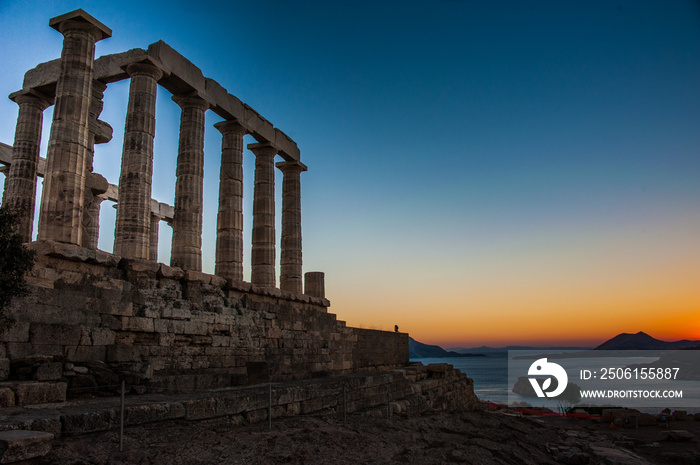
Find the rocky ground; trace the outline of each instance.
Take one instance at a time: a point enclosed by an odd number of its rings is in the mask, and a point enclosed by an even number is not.
[[[49,455],[32,462],[39,464],[161,464],[165,465],[192,464],[383,464],[393,463],[414,464],[554,464],[558,463],[581,464],[700,464],[700,446],[697,438],[686,442],[662,441],[666,428],[657,426],[634,429],[610,428],[608,424],[591,420],[564,418],[519,417],[497,412],[477,411],[473,412],[439,413],[410,416],[395,415],[391,418],[351,415],[345,422],[336,415],[321,417],[294,417],[274,421],[269,431],[266,423],[239,426],[220,419],[197,422],[176,421],[149,424],[125,429],[124,452],[119,452],[118,431],[56,441]],[[700,438],[700,421],[686,421],[670,426],[670,430],[684,430]]]

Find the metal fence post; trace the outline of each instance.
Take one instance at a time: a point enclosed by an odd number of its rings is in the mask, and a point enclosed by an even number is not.
[[[125,381],[122,380],[121,385],[121,390],[120,413],[120,422],[119,445],[119,452],[123,451],[123,435],[124,427],[125,405]]]

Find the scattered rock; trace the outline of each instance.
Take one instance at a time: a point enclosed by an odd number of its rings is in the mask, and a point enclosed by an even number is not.
[[[695,436],[691,433],[687,431],[683,430],[670,430],[662,432],[660,441],[686,442],[689,442],[693,440]]]

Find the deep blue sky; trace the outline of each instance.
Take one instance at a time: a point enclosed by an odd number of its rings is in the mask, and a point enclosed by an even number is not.
[[[657,316],[671,314],[677,321],[700,313],[700,182],[700,3],[696,1],[468,1],[196,2],[49,2],[0,0],[0,94],[18,90],[25,70],[60,55],[61,35],[47,26],[49,18],[81,7],[113,29],[113,37],[98,43],[97,55],[115,53],[163,40],[297,141],[309,172],[302,174],[305,270],[326,270],[327,292],[336,313],[351,324],[391,328],[396,323],[424,342],[495,342],[494,323],[512,338],[555,340],[573,311],[593,315],[576,337],[589,340],[641,330],[671,337],[677,335]],[[166,90],[159,93],[154,197],[172,204],[179,113]],[[95,167],[111,181],[117,183],[128,82],[109,86],[102,118],[115,128],[114,142],[98,148]],[[220,135],[212,126],[219,119],[209,111],[206,146],[205,269],[212,270]],[[17,111],[14,102],[0,100],[0,141],[12,144]],[[252,156],[248,154],[246,171],[247,209],[252,195]],[[535,321],[542,330],[518,335],[520,328]],[[100,247],[111,250],[109,230],[101,238]],[[167,253],[167,240],[162,241],[161,261]],[[102,215],[114,215],[106,203]]]

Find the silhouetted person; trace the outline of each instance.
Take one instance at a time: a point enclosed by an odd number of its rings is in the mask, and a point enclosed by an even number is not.
[[[399,329],[398,324],[397,326],[396,324],[394,329],[397,334],[399,331]]]

